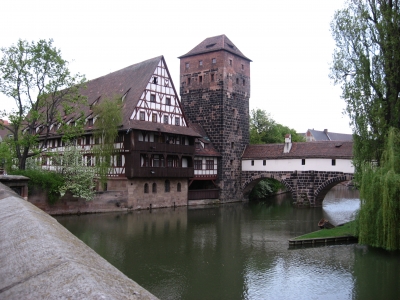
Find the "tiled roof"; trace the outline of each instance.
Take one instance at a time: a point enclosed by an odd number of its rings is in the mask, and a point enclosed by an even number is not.
[[[320,131],[312,129],[308,129],[308,130],[312,135],[316,141],[352,141],[352,134],[335,133],[327,131],[328,130]]]
[[[315,142],[302,142],[292,143],[292,147],[289,153],[283,153],[284,144],[266,144],[248,145],[245,150],[242,159],[269,159],[302,158],[337,158],[352,159],[352,152],[353,142],[345,141],[327,141],[319,142]]]
[[[160,61],[162,59],[166,67],[166,63],[162,55],[154,58],[135,64],[101,77],[91,80],[86,83],[86,88],[81,89],[81,94],[87,97],[88,106],[81,105],[74,113],[64,117],[66,121],[77,118],[82,111],[86,119],[93,113],[90,106],[94,103],[100,103],[105,99],[109,99],[117,96],[121,97],[126,94],[124,99],[122,112],[123,116],[122,124],[120,124],[118,130],[136,129],[166,132],[191,136],[199,136],[197,132],[188,127],[182,126],[169,125],[161,123],[156,123],[145,121],[135,121],[130,118],[140,98]],[[91,130],[87,124],[85,129]],[[175,88],[171,82],[173,88],[176,94]],[[183,115],[187,123],[186,117]]]
[[[200,136],[195,130],[190,127],[171,125],[170,124],[158,123],[143,121],[135,120],[131,120],[129,124],[129,128],[142,130],[153,131],[157,132],[158,131],[166,133],[184,135],[196,137],[200,137]]]
[[[229,39],[225,34],[217,36],[207,38],[190,51],[178,58],[182,58],[199,54],[223,50],[227,51],[243,58],[249,61],[252,61],[244,55]]]
[[[125,129],[130,128],[129,123],[130,117],[149,81],[158,64],[163,57],[159,56],[154,58],[138,63],[90,81],[86,83],[87,88],[82,90],[82,94],[88,97],[88,104],[90,105],[99,99],[99,102],[107,98],[111,98],[117,95],[121,97],[127,92],[123,105],[123,123],[121,129]],[[85,116],[91,115],[90,107],[85,107],[84,110]]]
[[[207,136],[206,133],[200,124],[194,123],[189,123],[190,128],[191,128],[197,132],[199,136],[199,140],[204,143],[204,148],[200,146],[195,148],[195,156],[216,156],[220,157],[221,155],[214,147]]]

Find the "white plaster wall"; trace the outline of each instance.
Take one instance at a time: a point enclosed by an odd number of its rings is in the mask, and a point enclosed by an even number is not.
[[[336,159],[336,165],[332,167],[332,159],[326,159],[316,158],[312,159],[305,159],[305,165],[302,165],[302,159],[294,159],[266,160],[266,166],[263,165],[263,160],[254,160],[254,166],[250,165],[252,160],[242,160],[242,171],[266,171],[264,172],[273,171],[308,171],[312,170],[317,171],[332,171],[348,173],[354,173],[354,167],[350,159]]]

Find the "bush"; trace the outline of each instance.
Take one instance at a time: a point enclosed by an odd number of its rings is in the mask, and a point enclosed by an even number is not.
[[[34,188],[40,188],[47,192],[48,198],[48,202],[53,205],[61,196],[59,191],[61,187],[65,184],[64,181],[64,177],[60,174],[48,171],[37,169],[30,169],[28,170],[15,170],[10,173],[13,175],[21,175],[30,178],[28,185],[28,193],[31,193]]]
[[[284,189],[284,185],[278,181],[273,179],[265,178],[267,179],[262,179],[253,189],[250,194],[249,197],[250,200],[255,200],[264,199],[271,196],[275,195],[280,189]]]

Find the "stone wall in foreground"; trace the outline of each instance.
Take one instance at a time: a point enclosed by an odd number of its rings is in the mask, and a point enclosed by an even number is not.
[[[57,222],[54,218],[20,197],[9,188],[0,183],[0,299],[157,299],[156,297],[120,272]]]

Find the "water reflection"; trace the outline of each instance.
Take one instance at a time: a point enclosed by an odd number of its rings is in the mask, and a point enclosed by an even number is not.
[[[323,208],[303,209],[294,208],[288,195],[279,196],[264,203],[250,204],[233,204],[204,208],[182,208],[135,212],[127,214],[109,214],[57,217],[62,224],[124,273],[161,299],[352,299],[371,299],[368,295],[381,295],[380,299],[392,299],[400,293],[398,269],[400,265],[399,255],[390,255],[356,244],[288,250],[288,239],[298,235],[317,230],[317,223],[323,216],[335,222],[340,222],[351,214],[347,213],[356,201],[354,192],[347,199],[327,201]],[[341,202],[343,209],[337,209]],[[367,291],[372,288],[377,290]]]

